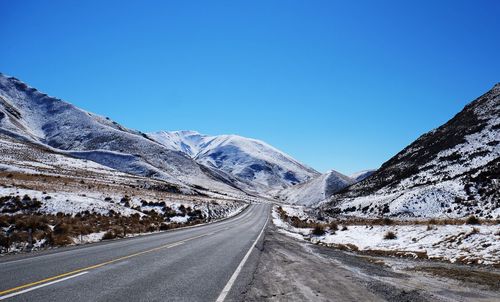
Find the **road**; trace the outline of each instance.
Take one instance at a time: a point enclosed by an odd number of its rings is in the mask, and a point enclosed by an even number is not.
[[[100,243],[36,254],[1,258],[0,263],[0,300],[13,301],[199,301],[235,301],[249,283],[258,258],[255,246],[262,234],[270,213],[270,204],[249,205],[251,206],[238,216],[216,223],[151,235]]]

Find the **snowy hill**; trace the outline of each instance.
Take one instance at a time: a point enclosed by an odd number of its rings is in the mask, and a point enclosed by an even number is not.
[[[238,188],[238,180],[226,173],[201,165],[184,153],[170,149],[158,143],[143,133],[136,131],[130,130],[107,118],[87,112],[59,99],[46,95],[16,79],[0,74],[0,132],[17,139],[39,144],[59,150],[63,150],[74,156],[90,160],[123,172],[160,179],[180,185],[185,188],[194,186],[222,192],[240,192]]]
[[[251,183],[257,191],[263,192],[282,189],[308,180],[318,175],[317,171],[300,163],[285,153],[261,141],[234,135],[226,135],[210,136],[191,131],[175,131],[169,132],[161,131],[147,135],[170,149],[183,152],[203,165],[226,172],[245,182]]]
[[[459,113],[444,125],[422,136],[384,164],[373,174],[364,180],[333,196],[323,208],[328,213],[368,216],[393,215],[404,217],[462,217],[470,215],[487,218],[500,218],[500,83],[468,105]]]
[[[338,172],[333,170],[320,175],[308,181],[288,188],[281,191],[278,195],[280,200],[287,203],[308,206],[315,206],[330,197],[335,193],[354,183],[355,180]]]
[[[365,179],[371,175],[376,171],[375,169],[371,169],[369,170],[364,170],[354,173],[351,175],[348,176],[356,181],[354,182],[359,182]]]

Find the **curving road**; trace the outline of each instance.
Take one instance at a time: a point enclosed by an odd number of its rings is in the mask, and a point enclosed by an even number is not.
[[[236,300],[249,282],[257,261],[257,257],[254,252],[268,219],[271,206],[267,204],[251,205],[238,216],[216,223],[157,234],[57,250],[33,255],[7,256],[0,259],[0,300],[13,301],[199,301],[227,301]]]

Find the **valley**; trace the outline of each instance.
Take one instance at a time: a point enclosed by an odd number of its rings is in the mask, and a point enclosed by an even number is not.
[[[331,170],[322,174],[263,141],[235,135],[206,135],[193,131],[161,131],[150,133],[129,129],[108,118],[81,109],[67,102],[47,95],[12,77],[0,75],[0,266],[3,278],[0,299],[26,301],[40,297],[53,301],[64,301],[66,292],[77,293],[82,301],[124,300],[149,301],[168,296],[171,300],[212,301],[329,301],[333,298],[343,301],[466,301],[471,297],[476,301],[494,301],[498,299],[500,254],[499,204],[500,112],[500,84],[472,102],[444,125],[423,135],[377,169],[361,171],[350,176]],[[104,287],[101,279],[114,280]],[[191,282],[201,284],[198,288],[188,287]]]

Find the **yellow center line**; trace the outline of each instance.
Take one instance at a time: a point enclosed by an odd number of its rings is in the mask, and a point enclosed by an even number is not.
[[[204,234],[192,237],[173,243],[171,243],[147,250],[124,256],[104,262],[90,266],[78,269],[65,273],[54,276],[37,281],[29,283],[12,288],[6,290],[0,291],[0,296],[16,291],[37,285],[58,279],[85,271],[95,269],[107,265],[120,261],[141,255],[152,252],[177,246],[189,241],[216,233],[212,232],[210,233]]]

